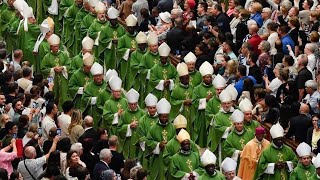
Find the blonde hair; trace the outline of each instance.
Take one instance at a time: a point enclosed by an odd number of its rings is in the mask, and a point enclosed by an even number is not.
[[[228,74],[231,75],[232,74],[236,74],[238,66],[238,63],[234,60],[229,60],[227,63]]]
[[[68,128],[68,132],[71,133],[72,128],[76,126],[77,125],[82,125],[82,115],[81,111],[77,109],[78,110],[74,110],[71,115],[71,122]]]

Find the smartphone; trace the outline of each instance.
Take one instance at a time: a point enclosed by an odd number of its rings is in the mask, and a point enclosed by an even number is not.
[[[48,82],[48,83],[52,83],[53,81],[53,77],[49,77],[47,78]]]
[[[304,99],[303,98],[302,103],[306,104],[308,102],[306,101],[308,100]]]
[[[61,136],[61,128],[57,128],[57,135]]]
[[[38,103],[37,102],[33,102],[32,104],[32,108],[38,108]]]
[[[42,133],[42,128],[40,128],[42,127],[38,128],[38,135],[40,135],[41,137]]]
[[[17,133],[14,133],[13,136],[14,139],[18,138],[17,137]]]

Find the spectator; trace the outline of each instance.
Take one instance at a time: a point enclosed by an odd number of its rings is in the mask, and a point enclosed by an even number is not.
[[[126,180],[130,179],[130,170],[134,167],[136,166],[136,161],[132,159],[127,159],[124,164],[124,167],[121,172],[121,179]]]
[[[166,40],[169,47],[170,45],[171,51],[171,53],[176,55],[180,55],[181,47],[180,48],[180,43],[176,43],[176,42],[180,42],[184,40],[184,32],[182,28],[183,25],[182,18],[177,18],[176,20],[175,18],[174,24],[175,28],[174,26],[171,30],[169,30],[166,36]]]
[[[18,79],[17,82],[20,88],[21,88],[25,91],[27,88],[27,87],[31,85],[32,83],[31,78],[32,80],[32,69],[30,67],[26,67],[22,69],[23,74],[23,78]]]
[[[262,82],[262,74],[260,69],[257,65],[256,63],[258,59],[258,56],[252,51],[250,52],[248,52],[248,59],[247,61],[250,67],[249,66],[249,71],[248,75],[254,77],[256,79],[257,83],[257,84],[261,84]]]
[[[5,125],[10,121],[10,117],[6,114],[1,114],[0,117],[0,123],[1,127],[0,132],[0,139],[2,140],[5,136],[7,134],[6,132]],[[1,99],[1,94],[0,97]]]
[[[232,16],[233,16],[233,17],[229,24],[230,24],[230,30],[233,36],[233,42],[236,42],[236,34],[237,26],[240,22],[241,21],[240,16],[240,11],[244,8],[241,6],[236,6],[234,9]]]
[[[230,59],[230,57],[225,55],[221,58],[221,66],[218,71],[218,75],[219,74],[222,76],[224,76],[226,72],[227,64]],[[226,76],[225,78],[227,78]]]
[[[109,149],[110,149],[112,154],[112,158],[110,164],[109,164],[111,169],[112,169],[117,173],[115,174],[120,174],[120,170],[124,167],[124,159],[125,161],[123,154],[118,152],[118,147],[119,143],[118,141],[118,137],[113,135],[109,139]]]
[[[313,78],[315,75],[315,70],[316,64],[315,53],[314,55],[316,48],[316,44],[312,43],[308,43],[305,45],[304,52],[307,55],[308,61],[307,67],[309,71],[313,74]]]
[[[14,139],[12,139],[11,142],[11,144],[7,146],[2,146],[5,147],[1,149],[0,154],[0,168],[2,168],[6,169],[8,174],[7,176],[10,176],[13,171],[12,162],[14,159],[18,157],[17,154],[16,140]],[[7,152],[11,150],[12,148],[12,152]],[[2,176],[0,176],[0,177],[4,177]]]
[[[306,143],[310,145],[312,147],[312,151],[317,150],[318,146],[317,145],[318,140],[319,142],[320,136],[320,128],[318,126],[319,121],[320,117],[319,114],[316,114],[312,116],[312,124],[313,126],[308,129],[307,134],[307,138]]]
[[[276,100],[275,96],[266,94],[264,101],[264,108],[268,110],[266,114],[265,113],[265,118],[264,120],[262,119],[263,122],[268,123],[275,124],[279,122],[280,118],[280,105]]]
[[[309,80],[312,80],[312,74],[307,68],[308,60],[307,55],[303,54],[302,54],[298,56],[298,63],[297,61],[298,69],[298,75],[296,79],[297,87],[299,91],[299,97],[298,101],[301,101],[302,99],[305,95],[305,82]]]
[[[229,1],[228,11],[227,9],[226,13],[230,18],[231,18],[235,11],[236,11],[236,7],[239,5],[239,1],[237,0],[233,0]]]
[[[49,132],[48,137],[49,138],[45,140],[43,144],[43,151],[46,155],[49,152],[55,137],[59,134],[57,134],[57,129],[56,127],[52,127]]]
[[[255,20],[256,21],[258,26],[261,27],[262,27],[263,23],[263,19],[261,13],[263,9],[261,8],[263,8],[261,4],[258,2],[255,2],[251,3],[251,8],[248,9],[250,10],[252,15],[251,14],[251,19]]]
[[[228,40],[222,44],[223,50],[224,53],[229,56],[231,60],[233,60],[238,63],[238,61],[237,57],[233,51],[233,45],[232,41]]]
[[[84,132],[84,130],[82,126],[82,115],[80,110],[74,110],[71,115],[71,122],[68,128],[69,137],[71,141],[71,145],[72,144],[76,143],[79,138]]]
[[[60,166],[60,152],[58,151],[53,151],[52,153],[51,151],[48,161],[47,166],[45,170],[43,176],[42,174],[42,179],[51,179],[59,175],[61,175]]]
[[[287,46],[288,45],[292,48],[290,49],[294,49],[295,45],[293,40],[291,38],[288,33],[289,32],[289,28],[285,25],[282,25],[278,27],[277,32],[280,38],[281,38],[282,46],[282,50],[284,54],[284,55],[288,55],[289,54],[289,50]]]
[[[315,114],[319,113],[319,109],[318,107],[320,98],[320,94],[318,90],[318,83],[316,81],[312,80],[309,80],[305,82],[305,91],[307,94],[303,100],[303,101],[305,100],[308,105],[309,105],[311,109],[310,110],[311,114]]]
[[[275,44],[276,40],[278,37],[277,31],[278,25],[276,23],[272,22],[271,22],[267,25],[266,29],[267,28],[269,36],[268,35],[267,41],[269,42],[270,46],[270,53],[271,55],[275,55],[277,52],[276,47],[275,49]]]
[[[137,17],[139,27],[141,25],[142,21],[146,19],[142,14],[142,12],[145,12],[149,15],[149,6],[147,0],[139,0],[135,1],[132,5],[132,10],[133,14]],[[142,9],[146,9],[144,10],[142,11]]]
[[[58,143],[58,148],[60,152],[60,166],[62,174],[65,175],[66,170],[67,166],[67,153],[70,151],[71,145],[70,139],[66,137],[67,138],[62,138]]]
[[[44,139],[44,140],[48,139],[50,129],[54,127],[57,127],[54,119],[58,111],[58,108],[56,104],[52,102],[49,102],[46,106],[46,115],[42,121],[42,128],[43,132],[42,136]]]
[[[261,52],[259,56],[257,61],[257,65],[259,66],[261,74],[265,73],[264,72],[265,66],[267,65],[270,58],[270,54],[269,53],[270,49],[270,45],[268,41],[263,40],[258,46],[258,50],[262,51]]]
[[[198,17],[196,21],[196,26],[197,30],[203,30],[204,28],[204,22],[206,21],[207,17],[208,4],[206,2],[202,2],[198,4],[197,11]],[[222,9],[220,7],[220,13]]]
[[[7,123],[6,123],[5,127],[6,133],[5,137],[2,140],[2,146],[5,147],[11,144],[11,140],[14,138],[14,134],[16,137],[18,130],[18,128],[16,124],[10,121]]]
[[[23,54],[22,50],[18,49],[17,49],[13,51],[13,59],[10,64],[13,65],[14,69],[14,71],[22,70],[21,69],[21,65],[20,67],[21,61],[23,58]]]
[[[22,114],[22,112],[24,109],[22,101],[20,99],[16,99],[12,102],[12,106],[14,110],[14,115],[12,121],[16,123],[17,123],[19,119]]]
[[[271,18],[272,10],[270,8],[266,7],[264,8],[263,8],[261,13],[263,21],[263,23],[261,27],[258,32],[258,33],[261,37],[261,38],[266,40],[268,38],[270,34],[268,32],[268,27],[267,29],[268,24],[272,22]]]
[[[234,86],[238,92],[238,96],[240,96],[242,94],[243,88],[244,79],[249,78],[253,81],[254,84],[256,84],[256,81],[253,76],[249,76],[245,75],[247,74],[247,69],[244,65],[240,65],[239,67],[238,65],[237,74],[236,72],[238,80],[235,84]]]
[[[101,150],[109,147],[108,144],[108,134],[107,130],[106,130],[103,128],[98,128],[97,131],[97,138],[98,136],[96,143],[94,144],[93,153],[98,154]]]
[[[109,170],[102,171],[100,177],[101,175],[101,179],[106,180],[113,180],[117,178],[116,174],[115,173],[112,169],[107,169]]]
[[[96,153],[95,155],[92,151],[93,147],[93,139],[86,138],[82,143],[83,147],[83,152],[81,156],[80,157],[81,161],[82,161],[86,164],[88,171],[89,169],[90,175],[93,179],[93,171],[95,164],[99,162],[99,158]]]
[[[86,140],[90,140],[95,144],[98,138],[98,136],[97,131],[93,128],[94,124],[93,118],[90,116],[86,116],[84,119],[84,133],[80,136],[78,141],[83,144],[83,141]]]
[[[310,32],[314,31],[318,31],[319,29],[319,24],[320,26],[319,22],[320,14],[318,11],[314,10],[312,10],[310,14],[310,18],[311,26],[312,26],[310,30]]]
[[[183,8],[184,10],[182,15],[183,17],[183,26],[184,28],[189,24],[191,20],[193,20],[195,16],[193,12],[194,7],[196,6],[196,2],[193,0],[186,0],[184,3]]]
[[[297,116],[290,119],[290,126],[287,134],[286,135],[287,138],[291,138],[293,136],[295,137],[295,141],[299,143],[303,142],[307,142],[307,135],[308,129],[312,126],[312,122],[311,118],[309,114],[309,106],[306,104],[302,103],[299,111],[300,115]]]
[[[138,165],[134,167],[130,170],[130,179],[134,180],[137,179],[137,171],[140,169],[142,169],[142,167]]]
[[[78,166],[86,167],[86,164],[85,164],[81,161],[79,156],[77,152],[78,151],[74,151],[70,150],[67,154],[67,166],[66,170],[65,175],[67,179],[71,177],[75,177],[70,174],[70,169],[74,168]]]
[[[253,24],[248,27],[249,31],[249,33],[251,36],[249,40],[248,39],[248,43],[252,46],[253,50],[256,54],[260,54],[260,50],[258,49],[258,45],[260,44],[262,40],[258,34],[257,33],[259,29],[257,25]]]
[[[28,131],[29,125],[29,117],[26,115],[21,115],[19,119],[17,124],[18,128],[18,130],[17,137],[19,138],[23,138]]]
[[[197,58],[196,62],[196,66],[195,64],[197,70],[199,70],[199,68],[202,64],[203,63],[206,61],[210,63],[211,65],[212,63],[212,61],[211,61],[209,56],[206,54],[208,54],[208,50],[206,45],[205,44],[201,42],[200,44],[197,44],[194,51]]]
[[[156,25],[156,21],[152,18],[151,17],[149,14],[149,13],[148,9],[142,8],[140,12],[141,16],[142,19],[138,29],[138,31],[147,32],[149,29],[149,25],[153,25],[154,26]]]
[[[133,0],[126,0],[122,2],[119,9],[119,17],[123,20],[124,20],[133,12],[132,10],[132,6],[134,2]]]
[[[70,178],[74,179],[72,178],[79,179],[88,180],[90,179],[89,175],[90,175],[88,170],[87,168],[82,166],[78,164],[75,164],[77,165],[71,167],[70,170]]]
[[[295,46],[294,50],[294,54],[297,55],[299,51],[299,40],[298,42],[299,34],[299,29],[300,25],[299,20],[297,17],[290,17],[288,23],[288,27],[290,28],[290,32],[289,30],[288,34],[291,38],[292,39]]]
[[[224,77],[226,78],[227,84],[231,84],[236,82],[237,78],[237,73],[238,63],[234,60],[229,60],[226,67],[226,73],[225,71]]]
[[[215,4],[211,10],[211,14],[215,17],[216,21],[216,24],[218,28],[218,31],[214,30],[214,28],[211,29],[213,34],[214,34],[216,37],[219,32],[231,32],[230,28],[230,24],[229,17],[225,14],[222,11],[222,6],[219,4]]]
[[[275,97],[276,97],[277,92],[279,87],[281,86],[282,82],[280,77],[280,73],[283,69],[283,65],[279,63],[277,63],[273,71],[276,77],[277,78],[275,78],[270,82],[267,75],[265,75],[263,76],[263,80],[264,80],[267,93],[269,93]]]
[[[138,170],[137,173],[137,180],[146,180],[147,178],[147,174],[148,176],[147,171],[142,168]]]
[[[26,159],[22,161],[19,162],[17,170],[21,173],[24,179],[37,179],[43,172],[43,165],[45,164],[49,157],[50,153],[56,150],[56,146],[58,141],[59,141],[59,137],[57,135],[54,139],[54,141],[50,150],[49,153],[39,158],[35,159],[37,156],[36,149],[32,146],[27,146],[24,151],[24,152]]]
[[[294,65],[294,59],[290,56],[284,56],[282,64],[284,65],[284,69],[288,69],[289,73],[289,79],[291,80],[295,80],[297,75],[298,75],[298,72],[295,66]]]
[[[241,48],[243,42],[247,42],[243,40],[246,38],[245,37],[249,34],[249,28],[247,24],[247,22],[250,17],[250,12],[246,9],[242,9],[241,8],[239,17],[240,21],[236,27],[235,37],[236,39],[236,49],[240,49],[240,46]]]
[[[112,155],[111,151],[108,149],[104,149],[102,150],[101,150],[99,155],[100,159],[100,161],[96,164],[94,168],[93,173],[94,180],[98,180],[102,179],[101,177],[101,173],[106,170],[108,170],[110,169],[109,165],[111,161]]]
[[[69,135],[68,128],[71,122],[71,115],[73,111],[74,107],[74,103],[71,101],[65,101],[62,106],[63,112],[64,113],[59,116],[58,117],[58,123],[61,130],[61,138],[68,137]]]
[[[0,168],[0,177],[4,179],[2,180],[8,180],[8,173],[6,169],[2,168]]]
[[[19,88],[17,83],[13,82],[14,83],[10,83],[8,87],[9,88],[8,90],[8,94],[6,96],[6,103],[12,103],[15,98],[16,100],[17,93],[18,95]]]
[[[19,172],[15,170],[11,173],[10,178],[9,180],[23,180],[23,178],[21,174],[20,172],[19,174]]]

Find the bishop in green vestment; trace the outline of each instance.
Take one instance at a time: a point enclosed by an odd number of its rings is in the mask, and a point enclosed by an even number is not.
[[[179,151],[175,154],[172,157],[169,168],[170,175],[168,179],[175,179],[179,180],[184,178],[191,179],[197,179],[202,172],[200,168],[200,158],[198,153],[193,151],[191,148],[190,136],[186,130],[182,129],[181,130],[177,136],[180,146]]]
[[[109,81],[109,85],[112,92],[112,95],[109,100],[106,101],[103,108],[103,121],[102,125],[105,129],[106,127],[108,131],[112,135],[118,135],[118,125],[120,121],[121,117],[126,109],[127,109],[127,100],[121,96],[122,92],[121,90],[122,84],[122,80],[117,76],[113,76]]]
[[[64,18],[63,18],[68,8],[72,6],[74,3],[78,3],[76,2],[78,1],[79,3],[83,1],[81,0],[65,0],[61,0],[59,6],[59,21],[64,21]]]
[[[316,168],[316,172],[312,177],[313,179],[318,180],[320,179],[320,155],[318,152],[317,156],[312,159],[312,163],[315,167]]]
[[[223,148],[226,153],[226,156],[230,157],[236,161],[239,162],[240,158],[239,158],[241,154],[243,149],[248,142],[255,137],[253,133],[249,131],[247,131],[244,127],[244,117],[243,113],[239,110],[235,110],[232,114],[231,119],[233,120],[234,128],[223,143]]]
[[[192,52],[189,52],[184,58],[184,62],[187,64],[190,77],[190,84],[194,87],[198,86],[202,81],[202,77],[199,71],[196,70],[195,66],[197,58]]]
[[[99,57],[103,57],[104,60],[103,65],[106,72],[109,69],[116,69],[119,63],[119,59],[117,59],[118,55],[117,54],[117,50],[118,42],[119,38],[123,36],[125,33],[125,28],[121,25],[119,24],[117,20],[119,13],[115,8],[111,7],[108,11],[107,13],[109,18],[109,24],[103,28],[102,27],[99,39],[99,47],[98,51]]]
[[[6,49],[10,54],[14,47],[14,42],[10,41],[10,36],[8,36],[10,30],[12,26],[12,22],[15,20],[13,19],[18,20],[19,18],[18,14],[17,16],[13,5],[13,1],[9,0],[11,1],[8,1],[8,6],[4,9],[0,11],[1,12],[0,17],[0,37],[1,37],[6,41],[7,45]],[[4,4],[6,3],[1,3]]]
[[[244,116],[244,126],[247,130],[253,133],[255,132],[255,130],[260,124],[259,122],[252,119],[252,112],[253,106],[250,100],[246,98],[242,100],[241,101],[239,104],[239,109],[243,112]]]
[[[150,81],[148,85],[146,93],[147,92],[148,93],[152,92],[158,99],[165,98],[170,102],[170,95],[172,90],[174,86],[174,80],[176,79],[177,73],[176,69],[170,62],[168,57],[170,52],[170,48],[165,42],[160,45],[158,49],[160,58],[160,62],[156,64],[151,68],[150,73]]]
[[[97,106],[97,95],[101,92],[102,92],[106,85],[105,81],[103,79],[103,68],[100,64],[95,62],[92,66],[90,71],[93,76],[93,81],[90,82],[86,87],[82,95],[81,102],[81,109],[84,115],[89,115],[93,117],[94,121],[94,127],[99,127],[101,119],[101,114]]]
[[[228,157],[224,159],[220,166],[220,169],[221,167],[223,173],[226,178],[226,180],[241,180],[237,175],[236,177],[237,173],[237,162],[232,159]]]
[[[131,53],[136,50],[137,46],[136,37],[136,32],[137,18],[132,14],[130,14],[125,20],[127,26],[126,27],[127,32],[123,36],[119,38],[118,47],[118,55],[119,61],[120,59],[119,66],[116,68],[119,70],[120,78],[126,80],[127,75],[128,67],[129,62],[128,61],[130,58]],[[125,84],[127,83],[125,82],[124,82]]]
[[[192,121],[193,135],[193,139],[195,142],[197,144],[202,148],[207,146],[208,129],[210,121],[209,119],[206,119],[205,112],[206,107],[207,103],[211,98],[215,96],[215,89],[213,85],[212,84],[212,79],[213,69],[212,65],[207,62],[206,62],[201,65],[200,70],[201,75],[202,73],[202,83],[196,87],[195,86],[192,98],[192,99],[194,103],[194,108],[196,108],[195,117]]]
[[[179,63],[177,66],[177,71],[179,75],[179,83],[176,83],[171,94],[171,98],[172,110],[171,117],[174,118],[180,113],[181,114],[185,117],[186,117],[189,122],[188,123],[187,130],[192,137],[192,130],[193,132],[192,124],[191,120],[194,118],[194,110],[192,107],[192,99],[191,101],[193,91],[193,87],[190,83],[190,78],[187,65],[184,63]]]
[[[219,98],[221,102],[221,106],[220,110],[213,118],[210,123],[209,136],[208,141],[208,145],[211,151],[215,152],[217,157],[219,158],[219,165],[221,165],[221,161],[225,156],[225,152],[223,148],[222,147],[223,143],[232,129],[232,124],[230,116],[231,116],[233,111],[234,111],[232,98],[230,93],[228,91],[224,90],[220,93]]]
[[[50,45],[51,52],[45,55],[42,61],[41,66],[41,71],[44,75],[46,77],[53,77],[54,79],[54,88],[53,90],[55,97],[58,101],[59,109],[61,109],[64,102],[68,100],[69,96],[68,95],[68,69],[70,64],[70,60],[66,53],[62,51],[59,50],[60,44],[60,39],[57,35],[53,34],[49,37],[48,41]]]
[[[136,90],[132,89],[130,89],[126,95],[128,103],[128,107],[120,118],[119,127],[119,134],[124,143],[118,147],[122,147],[122,152],[125,158],[126,159],[130,158],[131,159],[136,159],[138,156],[139,148],[138,150],[139,144],[139,133],[138,128],[139,124],[139,120],[144,114],[143,110],[141,110],[138,106],[139,94]]]
[[[303,142],[301,143],[300,143],[296,149],[299,159],[299,163],[298,164],[291,173],[290,176],[290,180],[310,179],[312,179],[312,175],[313,177],[315,173],[316,175],[316,169],[314,165],[311,162],[312,157],[311,152],[311,148],[307,143]]]
[[[290,179],[289,175],[297,163],[297,158],[295,154],[292,149],[288,146],[284,144],[283,138],[284,134],[284,131],[281,125],[278,123],[270,128],[270,133],[272,138],[272,142],[262,153],[259,160],[256,172],[255,173],[254,179],[258,179],[267,180],[265,179],[276,180],[280,179],[282,180],[286,180]]]
[[[150,153],[148,156],[150,158],[149,171],[149,175],[148,179],[153,180],[162,180],[166,179],[166,173],[168,168],[165,164],[163,157],[163,153],[166,145],[175,135],[175,129],[172,123],[170,123],[169,119],[169,115],[171,107],[170,103],[165,99],[163,98],[158,102],[156,106],[158,114],[159,114],[159,121],[151,127],[148,135],[146,144],[148,148]]]
[[[215,169],[216,167],[216,157],[210,150],[206,149],[202,155],[200,159],[203,167],[205,168],[205,172],[197,179],[202,180],[224,180],[226,179],[224,175],[219,171]]]
[[[83,67],[80,68],[72,74],[70,79],[69,82],[69,93],[75,105],[76,110],[81,108],[81,98],[83,93],[87,86],[92,80],[93,78],[91,72],[90,74],[90,70],[94,62],[94,58],[91,54],[87,53],[86,53],[83,58]]]
[[[149,95],[145,98],[146,108],[147,110],[145,114],[139,120],[138,124],[139,124],[138,128],[139,136],[139,153],[138,157],[140,162],[144,169],[149,170],[149,163],[148,158],[145,157],[150,153],[146,147],[146,143],[148,134],[150,129],[153,125],[157,123],[158,119],[158,116],[156,106],[158,99],[152,94],[147,94]]]

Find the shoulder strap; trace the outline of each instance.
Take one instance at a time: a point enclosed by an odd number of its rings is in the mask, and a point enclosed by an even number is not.
[[[24,163],[25,167],[29,174],[32,178],[34,180],[36,180],[32,174],[29,170],[27,166],[26,165],[26,160],[24,160]]]

